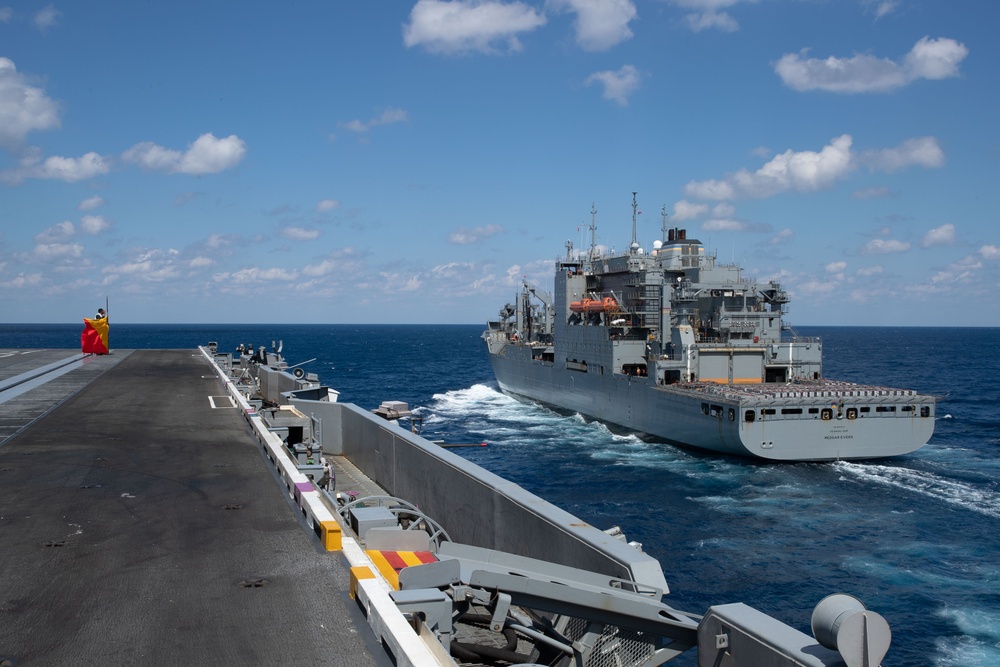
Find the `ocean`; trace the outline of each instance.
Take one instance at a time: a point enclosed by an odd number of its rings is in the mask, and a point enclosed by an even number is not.
[[[887,618],[894,636],[884,666],[1000,666],[1000,338],[1000,328],[797,327],[800,334],[823,337],[826,377],[914,389],[939,396],[935,434],[927,446],[908,456],[870,462],[771,464],[695,453],[504,396],[496,388],[477,325],[111,325],[111,348],[192,348],[215,340],[224,352],[243,342],[256,346],[282,340],[288,363],[299,363],[341,393],[341,400],[371,409],[384,400],[401,400],[420,410],[424,436],[456,444],[487,442],[487,446],[451,450],[603,529],[616,525],[662,563],[671,591],[666,603],[698,614],[714,603],[745,602],[808,633],[812,608],[827,594],[844,591]],[[78,347],[82,325],[0,325],[0,347]]]

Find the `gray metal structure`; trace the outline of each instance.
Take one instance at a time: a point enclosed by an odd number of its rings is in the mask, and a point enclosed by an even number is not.
[[[560,667],[655,667],[695,648],[699,666],[876,667],[888,649],[891,635],[886,621],[849,595],[837,594],[823,599],[812,614],[813,638],[741,602],[711,607],[704,616],[674,609],[663,602],[668,587],[660,564],[612,528],[604,532],[445,449],[401,428],[393,418],[409,412],[407,405],[392,401],[371,412],[332,400],[327,388],[311,382],[276,394],[264,388],[294,386],[291,373],[278,356],[270,365],[233,363],[216,354],[215,364],[230,368],[229,375],[250,380],[238,389],[262,404],[256,409],[301,470],[301,451],[318,437],[325,456],[346,458],[388,494],[353,498],[313,481],[365,550],[433,551],[435,561],[401,568],[389,598],[417,634],[440,645],[463,664],[522,663]],[[356,600],[362,609],[369,608],[368,592],[359,585]]]
[[[667,229],[664,222],[664,236],[647,254],[634,238],[624,254],[601,254],[593,243],[588,251],[574,254],[571,242],[555,266],[554,297],[525,282],[514,304],[505,305],[483,334],[498,385],[504,392],[616,424],[683,446],[727,454],[790,461],[869,459],[906,454],[926,444],[934,430],[935,398],[911,390],[835,381],[822,377],[822,340],[798,335],[782,321],[789,297],[779,283],[744,277],[740,266],[722,264],[683,229]]]

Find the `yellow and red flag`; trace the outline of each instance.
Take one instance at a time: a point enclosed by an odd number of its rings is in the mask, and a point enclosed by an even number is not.
[[[108,337],[109,331],[109,327],[107,318],[94,319],[84,318],[84,329],[81,335],[81,347],[83,353],[105,354],[109,353]]]

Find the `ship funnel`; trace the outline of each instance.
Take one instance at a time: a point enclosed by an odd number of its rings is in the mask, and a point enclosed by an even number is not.
[[[881,664],[891,642],[891,632],[888,624],[882,616],[869,610],[858,599],[846,594],[834,594],[826,597],[815,607],[811,619],[811,627],[815,638],[824,647],[838,651],[848,667],[876,667]]]

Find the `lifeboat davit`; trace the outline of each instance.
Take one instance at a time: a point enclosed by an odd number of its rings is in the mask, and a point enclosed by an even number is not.
[[[584,299],[580,301],[575,301],[570,303],[570,311],[578,313],[586,312],[591,313],[608,312],[617,308],[617,304],[614,298],[610,297],[605,297],[601,299]]]

